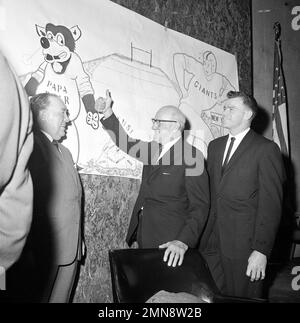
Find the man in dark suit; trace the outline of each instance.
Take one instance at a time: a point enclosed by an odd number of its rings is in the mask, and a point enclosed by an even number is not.
[[[255,133],[249,126],[257,111],[257,104],[255,99],[244,93],[230,91],[224,104],[223,121],[223,126],[229,129],[229,135],[215,139],[208,146],[208,171],[210,179],[211,197],[211,209],[207,225],[201,243],[201,249],[206,257],[213,275],[219,287],[225,294],[244,297],[261,297],[261,285],[265,275],[267,260],[271,252],[281,215],[282,193],[282,186],[285,174],[281,154],[278,146],[273,142]]]
[[[33,224],[29,249],[33,248],[37,263],[37,275],[38,301],[47,302],[68,302],[69,300],[78,266],[78,262],[81,258],[81,200],[82,192],[80,180],[69,150],[58,142],[66,135],[66,128],[69,121],[67,108],[58,96],[46,92],[32,97],[30,102],[34,118],[34,149],[30,161],[30,167],[34,188],[34,205]]]
[[[144,142],[140,140],[129,139],[112,110],[112,102],[109,91],[106,92],[106,100],[97,101],[96,108],[105,115],[101,121],[106,130],[110,130],[118,146],[127,153],[143,162],[143,169],[141,187],[134,208],[129,226],[126,241],[130,247],[135,240],[140,248],[166,248],[164,259],[170,265],[181,265],[187,247],[196,247],[205,224],[207,218],[209,205],[209,196],[208,177],[205,169],[203,156],[200,151],[188,144],[182,137],[185,121],[184,115],[175,106],[165,106],[158,110],[153,121],[154,138],[152,142]],[[157,144],[161,144],[161,153]]]

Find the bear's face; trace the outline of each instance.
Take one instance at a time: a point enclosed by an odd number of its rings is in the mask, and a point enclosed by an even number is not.
[[[43,53],[45,60],[46,61],[50,63],[59,62],[63,62],[67,61],[70,57],[71,53],[70,49],[66,46],[65,42],[65,38],[63,34],[59,33],[58,32],[55,36],[52,31],[48,31],[45,37],[41,37],[40,41],[43,49]]]
[[[81,32],[77,25],[69,29],[69,28],[59,25],[55,25],[48,23],[45,28],[40,26],[36,25],[37,32],[40,37],[40,43],[43,49],[43,53],[45,61],[52,64],[54,71],[58,73],[62,72],[63,66],[65,67],[66,64],[62,64],[68,62],[71,56],[75,49],[75,41],[78,40],[81,35]]]

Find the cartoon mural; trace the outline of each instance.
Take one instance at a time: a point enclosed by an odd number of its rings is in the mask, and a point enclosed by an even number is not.
[[[162,69],[152,63],[152,50],[147,51],[130,43],[130,57],[116,53],[84,63],[75,51],[75,43],[80,37],[82,33],[77,25],[69,29],[65,26],[48,23],[45,28],[36,25],[36,31],[39,36],[44,60],[36,71],[31,74],[25,88],[29,95],[45,91],[59,95],[67,106],[69,110],[72,123],[68,130],[68,134],[63,143],[70,149],[77,164],[86,172],[95,172],[111,174],[111,168],[115,166],[119,174],[124,172],[125,168],[131,168],[131,173],[137,174],[141,167],[138,163],[118,150],[109,139],[99,151],[90,153],[90,144],[100,148],[103,140],[102,130],[99,126],[99,115],[94,109],[95,101],[94,96],[96,91],[100,97],[104,90],[103,81],[111,88],[116,89],[113,95],[123,106],[116,109],[121,121],[129,135],[146,141],[151,140],[152,130],[149,122],[155,113],[159,106],[170,104],[177,106],[186,115],[190,125],[190,133],[188,140],[206,155],[208,143],[213,139],[225,133],[221,125],[222,105],[228,91],[234,88],[231,83],[226,77],[217,71],[217,59],[213,52],[209,50],[204,51],[201,61],[185,53],[173,53],[173,72],[175,76],[175,80]],[[150,106],[155,98],[161,103],[155,107],[149,108],[140,116],[140,106]],[[128,106],[128,94],[134,92],[132,88],[140,90],[132,95],[136,97],[134,105]],[[81,114],[81,99],[87,114]],[[94,134],[87,129],[87,125],[98,131]],[[83,133],[89,132],[88,141],[84,139]],[[122,89],[118,86],[122,78]],[[82,159],[83,155],[90,158]],[[120,95],[120,91],[126,92]]]
[[[153,135],[151,119],[162,105],[175,105],[187,116],[191,129],[188,140],[206,155],[207,146],[210,140],[225,133],[221,125],[222,103],[228,91],[232,89],[238,89],[237,66],[234,55],[193,38],[181,34],[148,20],[109,1],[90,0],[88,7],[85,0],[74,1],[71,8],[68,0],[53,0],[56,6],[47,1],[28,0],[24,2],[12,0],[4,2],[7,16],[5,27],[0,33],[0,46],[15,68],[29,96],[43,92],[49,92],[59,95],[67,106],[72,120],[63,143],[69,148],[81,173],[88,174],[131,177],[137,178],[141,177],[142,166],[139,162],[120,151],[115,145],[100,123],[101,116],[94,109],[96,99],[104,96],[107,88],[112,93],[114,111],[130,137],[150,141]],[[17,20],[8,18],[14,16],[16,12],[28,13],[17,16]]]

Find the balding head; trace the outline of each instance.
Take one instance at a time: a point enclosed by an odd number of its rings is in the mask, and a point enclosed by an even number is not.
[[[186,118],[182,112],[176,107],[171,105],[167,105],[162,107],[158,110],[156,115],[158,115],[163,116],[158,119],[164,119],[177,121],[179,123],[180,127],[180,131],[183,131],[186,122]]]
[[[154,121],[152,129],[154,130],[154,140],[160,143],[164,144],[180,136],[182,131],[184,130],[186,119],[180,110],[176,107],[171,105],[167,105],[160,108],[157,112],[153,121]]]

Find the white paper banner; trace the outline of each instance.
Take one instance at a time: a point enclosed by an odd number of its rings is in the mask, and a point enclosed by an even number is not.
[[[67,139],[63,143],[71,150],[73,157],[84,173],[140,178],[142,165],[116,148],[98,120],[98,115],[87,117],[88,98],[93,96],[95,100],[100,96],[105,96],[106,89],[110,89],[114,102],[114,111],[130,136],[148,141],[152,138],[151,119],[162,105],[175,105],[187,116],[192,130],[189,140],[206,154],[206,149],[209,141],[225,133],[221,125],[222,102],[229,90],[238,88],[237,64],[233,55],[210,45],[164,27],[125,8],[107,0],[54,0],[50,1],[42,0],[2,0],[0,8],[1,16],[5,16],[5,24],[1,23],[0,36],[0,47],[16,70],[23,83],[33,94],[47,91],[60,95],[70,111],[72,124],[68,129]]]

